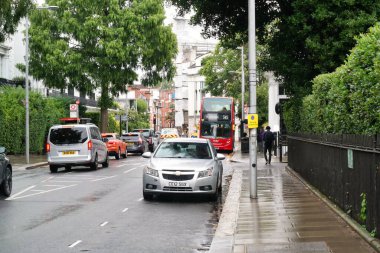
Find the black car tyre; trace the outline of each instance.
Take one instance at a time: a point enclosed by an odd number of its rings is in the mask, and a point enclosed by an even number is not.
[[[9,197],[11,195],[12,187],[12,172],[10,167],[7,167],[4,172],[5,177],[3,183],[1,185],[1,194],[7,197]]]
[[[98,168],[98,157],[96,153],[94,161],[90,166],[91,169],[93,170],[97,170]]]
[[[119,148],[117,153],[115,155],[115,159],[118,160],[120,159],[121,153],[120,148]]]
[[[220,191],[219,190],[219,177],[218,175],[217,181],[215,193],[211,194],[210,196],[210,200],[215,201],[218,199]]]
[[[153,198],[153,194],[148,193],[144,192],[143,191],[143,196],[144,200],[152,200]]]
[[[51,165],[49,166],[51,173],[57,173],[58,169],[58,167],[54,165]]]
[[[106,160],[102,163],[102,167],[105,168],[109,167],[109,160],[108,155],[107,153]]]
[[[72,166],[70,165],[66,165],[65,168],[66,171],[71,171],[72,170]]]
[[[125,153],[121,156],[124,158],[127,158],[127,149],[125,149]]]

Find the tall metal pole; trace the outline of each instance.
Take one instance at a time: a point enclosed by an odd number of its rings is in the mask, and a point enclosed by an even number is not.
[[[29,141],[30,143],[29,134],[29,84],[28,80],[29,72],[29,20],[28,15],[26,15],[26,19],[25,28],[26,29],[25,36],[26,51],[25,54],[25,66],[26,64],[25,73],[25,111],[26,109],[25,118],[25,150],[26,162],[28,165],[30,161],[29,156]]]
[[[242,67],[241,74],[241,78],[242,82],[241,86],[242,96],[242,120],[244,120],[244,100],[245,86],[245,82],[244,65],[244,46],[242,46],[241,49],[241,69]],[[245,127],[241,128],[244,129],[244,128]]]
[[[249,113],[253,114],[257,112],[256,103],[256,49],[256,36],[255,11],[255,0],[249,0],[249,7],[248,11],[249,19],[249,56],[249,82],[250,100]],[[249,144],[250,166],[250,198],[257,198],[257,141],[257,128],[249,128]]]

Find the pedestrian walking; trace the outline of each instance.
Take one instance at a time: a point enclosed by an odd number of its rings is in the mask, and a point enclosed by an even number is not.
[[[275,140],[274,135],[270,130],[271,129],[270,126],[267,126],[263,137],[264,147],[264,155],[266,162],[266,164],[271,164],[271,156],[272,148],[274,140]],[[269,153],[269,157],[267,157],[267,152]]]

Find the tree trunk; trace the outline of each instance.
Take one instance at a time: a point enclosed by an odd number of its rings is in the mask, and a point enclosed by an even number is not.
[[[101,108],[101,124],[100,129],[102,133],[104,133],[108,132],[108,109],[106,108]]]

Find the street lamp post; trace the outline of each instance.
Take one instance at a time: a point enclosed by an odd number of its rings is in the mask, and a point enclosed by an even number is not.
[[[249,26],[248,30],[249,36],[248,35],[249,43],[249,80],[250,100],[249,113],[254,115],[257,111],[256,96],[256,87],[257,83],[256,76],[256,37],[255,10],[255,0],[248,0],[249,2],[248,10],[249,22]],[[249,145],[250,167],[250,198],[257,198],[257,135],[257,128],[249,128]]]
[[[244,47],[242,46],[237,48],[240,49],[241,49],[241,119],[243,122],[244,118],[244,98],[245,88],[244,71]],[[243,137],[244,126],[245,125],[241,124],[240,137]]]
[[[29,150],[30,146],[29,125],[29,83],[28,79],[29,75],[29,17],[27,13],[26,17],[25,30],[26,28],[25,35],[25,45],[26,49],[25,56],[25,111],[26,109],[25,118],[25,149],[26,163],[28,164],[30,163]],[[42,7],[35,8],[39,10],[43,9],[56,10],[60,7],[56,6],[46,6]]]

